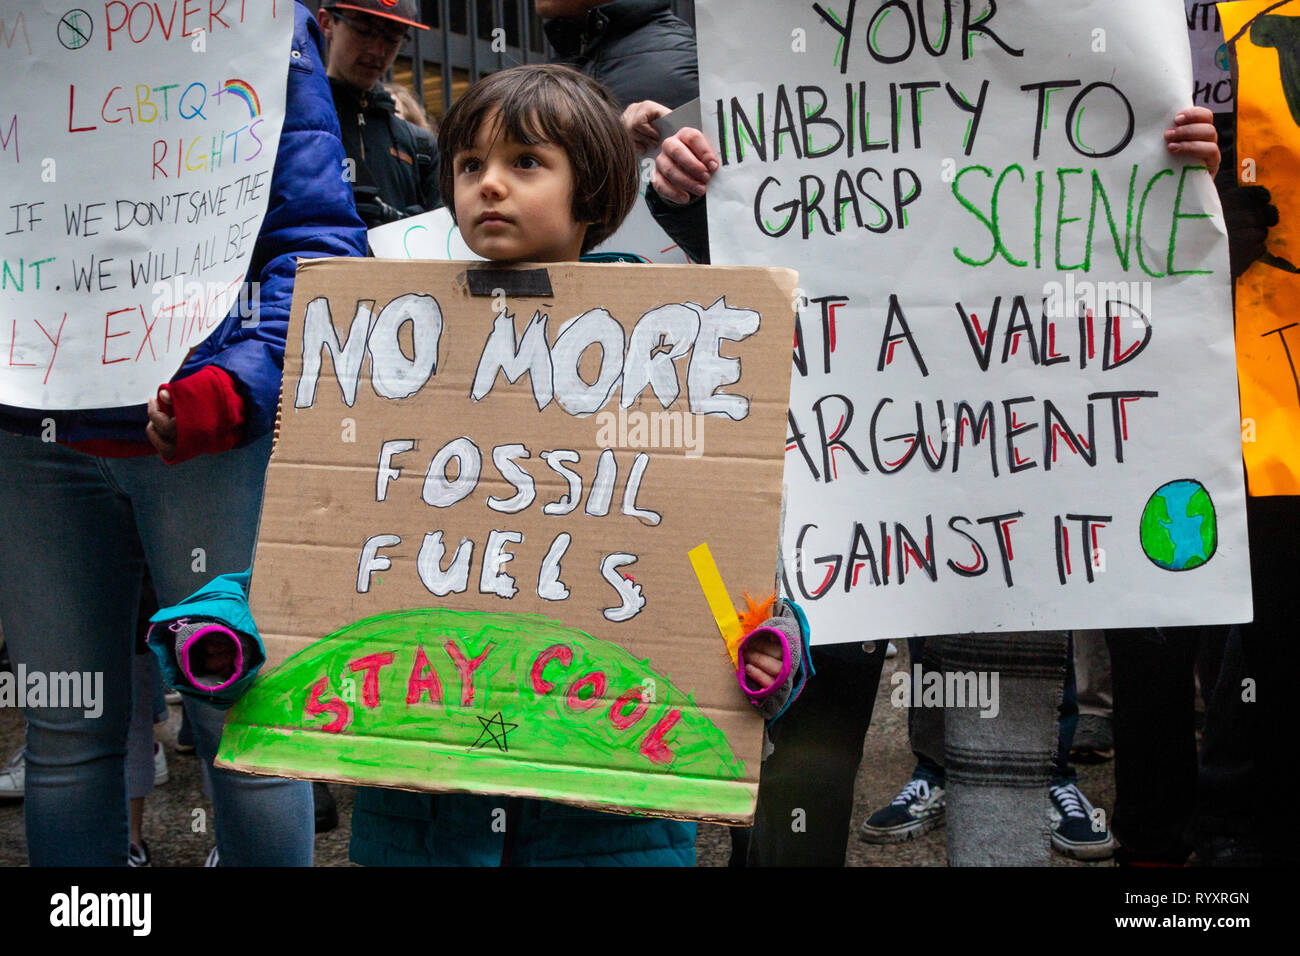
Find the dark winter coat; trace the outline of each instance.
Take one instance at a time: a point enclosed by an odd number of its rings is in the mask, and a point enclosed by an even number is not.
[[[698,73],[695,36],[690,26],[670,12],[669,0],[619,0],[591,9],[582,21],[552,18],[543,25],[559,62],[569,65],[609,87],[622,106],[649,99],[674,109],[698,96]]]
[[[690,26],[670,13],[668,0],[619,0],[591,9],[582,21],[553,18],[545,22],[545,30],[560,61],[607,85],[624,106],[650,99],[673,110],[699,96],[696,37]],[[646,200],[657,222],[694,262],[709,262],[706,206],[702,200],[683,207],[662,200],[652,189],[646,190]]]
[[[435,139],[431,134],[397,117],[395,99],[379,84],[364,92],[342,80],[331,78],[330,83],[333,92],[345,151],[355,165],[355,185],[358,212],[369,227],[431,210],[441,205],[438,188],[439,154]]]

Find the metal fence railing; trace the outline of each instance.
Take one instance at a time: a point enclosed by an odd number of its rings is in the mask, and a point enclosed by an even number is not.
[[[531,0],[421,0],[421,21],[431,28],[426,31],[411,31],[413,35],[404,48],[393,71],[393,80],[411,89],[435,122],[468,85],[481,76],[515,64],[546,61],[552,54]],[[674,14],[694,25],[694,0],[669,0]],[[305,5],[314,12],[322,5],[329,6],[329,0],[304,0]]]

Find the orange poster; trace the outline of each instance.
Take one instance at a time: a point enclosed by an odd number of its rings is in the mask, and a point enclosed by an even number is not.
[[[1279,212],[1279,224],[1268,231],[1267,252],[1239,278],[1236,288],[1236,343],[1243,422],[1243,447],[1250,495],[1300,495],[1300,0],[1239,0],[1218,5],[1228,46],[1235,51],[1239,79],[1237,133],[1238,181],[1267,187]]]

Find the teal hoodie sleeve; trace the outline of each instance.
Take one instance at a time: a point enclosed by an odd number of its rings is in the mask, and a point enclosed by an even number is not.
[[[248,589],[251,571],[218,576],[176,605],[161,609],[152,616],[147,639],[148,646],[158,659],[167,683],[179,692],[224,709],[229,708],[250,686],[266,660],[265,649],[248,605]],[[178,635],[201,633],[207,626],[232,632],[239,645],[239,665],[231,679],[212,689],[193,682],[189,671],[178,658]]]

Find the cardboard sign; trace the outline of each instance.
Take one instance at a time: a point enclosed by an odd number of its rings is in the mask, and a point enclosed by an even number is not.
[[[838,6],[703,0],[697,4],[704,125],[722,160],[708,194],[713,263],[794,266],[802,278],[786,469],[785,586],[812,619],[814,641],[855,641],[923,634],[1242,621],[1251,615],[1226,241],[1217,197],[1206,169],[1172,158],[1162,138],[1192,89],[1184,8],[1176,0],[1131,4],[849,2]]]
[[[180,368],[189,351],[218,327],[234,306],[248,322],[256,322],[256,303],[243,285],[266,207],[282,123],[294,12],[292,2],[204,4],[171,0],[153,3],[53,4],[29,0],[6,0],[0,14],[0,178],[5,182],[4,226],[0,228],[0,403],[28,408],[79,409],[141,404]]]
[[[1238,176],[1241,184],[1266,186],[1279,213],[1279,223],[1268,231],[1267,253],[1238,278],[1236,294],[1236,342],[1243,419],[1242,441],[1251,495],[1300,495],[1300,377],[1296,372],[1300,351],[1300,324],[1296,317],[1300,302],[1300,254],[1296,251],[1300,233],[1300,76],[1297,72],[1297,52],[1300,48],[1300,3],[1241,2],[1220,5],[1226,35],[1234,48],[1239,76],[1237,127]]]
[[[230,713],[218,762],[236,769],[415,789],[496,792],[673,816],[742,822],[752,818],[762,724],[743,695],[690,554],[706,543],[735,604],[744,592],[769,594],[775,585],[794,278],[788,270],[561,264],[511,270],[470,264],[335,260],[303,262],[295,288],[278,437],[269,470],[252,583],[252,608],[268,647],[268,672]]]

